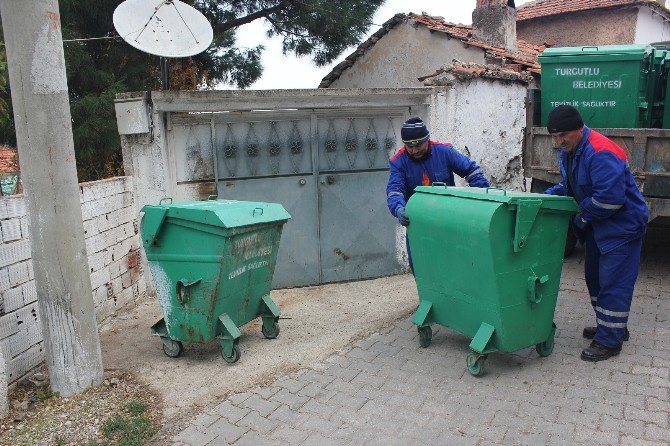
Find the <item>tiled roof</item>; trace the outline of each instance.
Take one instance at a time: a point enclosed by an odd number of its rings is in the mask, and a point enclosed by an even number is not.
[[[661,12],[665,17],[670,19],[670,11],[656,1],[652,0],[537,0],[517,7],[517,21],[521,21],[567,13],[599,9],[642,6],[646,6]]]
[[[432,31],[444,33],[450,37],[461,40],[465,44],[481,48],[485,51],[487,59],[495,61],[504,65],[509,65],[516,71],[528,71],[538,74],[540,73],[540,65],[537,59],[546,46],[537,46],[522,40],[518,41],[519,52],[513,52],[492,46],[483,41],[472,38],[472,27],[465,25],[446,22],[440,17],[435,17],[410,13],[410,14],[398,14],[383,24],[381,28],[362,44],[342,62],[333,68],[331,72],[322,79],[319,88],[327,88],[347,69],[353,65],[357,59],[367,52],[375,43],[397,25],[410,19],[428,28]]]
[[[525,84],[531,83],[534,77],[527,72],[519,72],[502,66],[489,64],[485,65],[470,63],[465,63],[455,60],[452,64],[447,65],[430,75],[419,78],[420,81],[425,81],[424,84],[429,86],[436,85],[442,85],[445,76],[450,75],[460,79],[485,78]]]
[[[0,172],[17,172],[19,169],[17,150],[14,148],[9,147],[0,145]]]
[[[540,73],[540,65],[537,58],[547,46],[538,46],[522,40],[518,40],[518,52],[512,52],[503,48],[495,47],[483,41],[471,37],[472,33],[472,27],[465,25],[446,22],[442,18],[423,15],[410,14],[409,16],[417,22],[423,24],[431,30],[444,33],[453,38],[458,38],[468,45],[479,47],[485,50],[487,57],[503,63],[503,64],[520,65],[523,70]]]

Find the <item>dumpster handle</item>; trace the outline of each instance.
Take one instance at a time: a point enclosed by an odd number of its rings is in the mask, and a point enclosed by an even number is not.
[[[160,198],[159,205],[161,205],[169,200],[169,203],[167,204],[172,204],[173,200],[171,197],[165,197],[161,199]]]
[[[263,215],[263,208],[259,207],[255,207],[257,208],[254,208],[252,212],[252,216],[256,216],[256,211],[258,210],[260,211],[260,215]]]
[[[214,195],[209,195],[207,200],[210,201],[216,200],[218,199],[218,195],[216,194],[212,194]]]
[[[198,283],[203,279],[200,278],[193,281],[188,282],[188,279],[182,279],[177,282],[176,291],[177,297],[180,304],[185,304],[189,298],[190,292],[190,287]]]
[[[600,51],[599,50],[598,46],[583,46],[582,49],[583,52],[586,49],[595,49],[596,51]]]
[[[504,196],[508,195],[506,189],[498,187],[490,187],[486,188],[486,190],[487,195],[489,192],[489,190],[498,190],[502,191]]]
[[[528,278],[528,298],[531,303],[536,304],[540,303],[542,299],[542,294],[538,292],[537,287],[545,283],[549,280],[549,276],[545,275],[541,277],[538,277],[534,274]]]
[[[447,188],[447,184],[443,182],[433,182],[431,186],[433,187],[440,186],[444,187],[445,189]]]

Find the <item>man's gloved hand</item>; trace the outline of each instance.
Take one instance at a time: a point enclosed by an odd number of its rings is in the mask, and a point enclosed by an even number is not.
[[[580,243],[584,245],[586,238],[587,230],[589,229],[590,223],[582,218],[581,212],[573,217],[573,232]]]
[[[573,223],[575,227],[582,231],[587,231],[589,227],[589,222],[587,221],[583,218],[581,213],[579,213],[574,216]]]
[[[400,207],[402,208],[399,208],[396,214],[399,222],[402,226],[408,226],[409,224],[409,219],[406,215],[404,207]]]

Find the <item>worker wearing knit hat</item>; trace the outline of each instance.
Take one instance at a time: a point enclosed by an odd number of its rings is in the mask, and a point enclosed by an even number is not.
[[[428,141],[430,134],[424,122],[418,117],[414,117],[407,120],[401,127],[401,136],[402,142],[406,145],[414,146],[419,145],[424,142]]]
[[[403,145],[390,160],[390,174],[387,189],[387,204],[392,215],[397,218],[401,225],[408,226],[410,222],[405,212],[405,206],[417,186],[440,182],[450,186],[455,186],[454,174],[458,175],[466,180],[471,187],[490,187],[489,182],[476,162],[472,161],[460,153],[450,143],[441,143],[430,140],[430,134],[426,125],[420,117],[412,117],[402,124],[400,131]],[[411,255],[407,244],[409,265],[412,267]]]
[[[549,113],[547,126],[549,133],[556,133],[582,129],[584,125],[582,118],[578,110],[572,106],[568,105],[561,105],[556,107]]]
[[[547,128],[555,144],[561,148],[559,163],[562,181],[544,192],[553,195],[573,196],[581,210],[573,219],[573,231],[585,247],[585,279],[597,325],[584,328],[583,337],[594,340],[581,353],[581,359],[592,362],[604,360],[619,354],[623,344],[630,337],[627,326],[633,291],[639,270],[642,241],[647,226],[648,210],[630,170],[627,152],[605,136],[585,126],[579,112],[572,106],[562,105],[553,109],[548,116]]]

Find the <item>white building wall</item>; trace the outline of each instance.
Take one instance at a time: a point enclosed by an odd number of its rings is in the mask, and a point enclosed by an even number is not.
[[[140,259],[140,239],[138,233],[138,212],[133,196],[133,180],[129,177],[119,177],[106,180],[80,184],[80,196],[92,290],[98,323],[102,325],[121,308],[133,305],[147,290],[146,281]],[[28,219],[23,195],[18,195],[0,199],[0,232],[2,239],[0,245],[0,345],[5,363],[5,378],[10,384],[44,361],[43,342],[29,237]]]
[[[523,177],[522,170],[522,152],[523,132],[526,120],[525,99],[527,89],[526,84],[478,78],[467,80],[450,79],[451,86],[444,92],[434,96],[430,114],[430,129],[432,139],[443,142],[451,142],[459,151],[478,163],[493,185],[518,190],[522,188]],[[461,185],[466,184],[460,180]]]
[[[408,22],[398,25],[392,29],[363,54],[331,84],[329,88],[401,88],[423,86],[422,82],[418,81],[418,77],[433,73],[443,66],[450,63],[454,58],[464,62],[484,64],[484,53],[482,49],[466,45],[459,39],[449,38],[445,33],[431,32],[424,26],[414,27]]]
[[[670,22],[664,20],[662,16],[648,8],[640,8],[637,18],[637,23],[634,43],[639,44],[647,44],[659,42],[665,42],[670,41]]]

